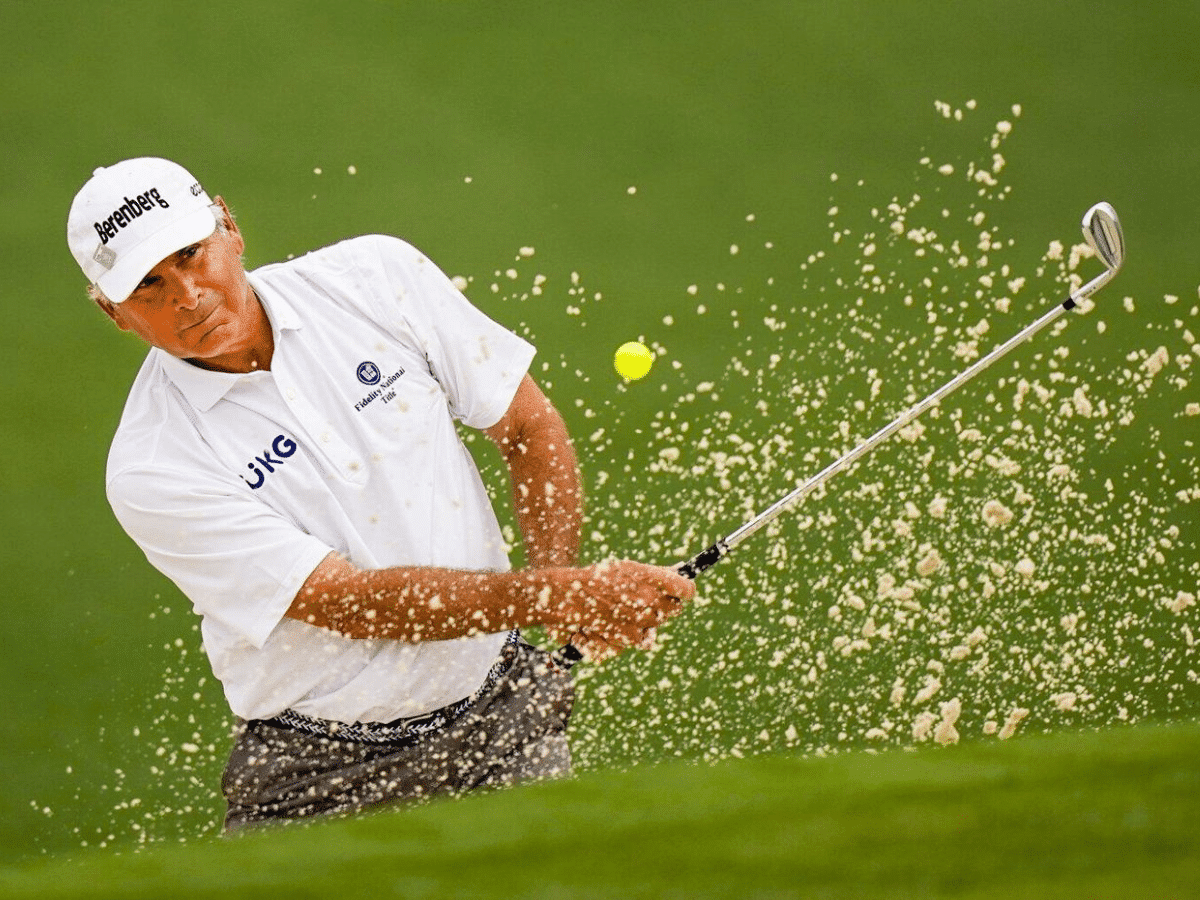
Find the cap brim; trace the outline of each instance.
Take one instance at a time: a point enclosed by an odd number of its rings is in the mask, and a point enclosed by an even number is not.
[[[148,272],[172,254],[211,235],[216,227],[216,220],[212,209],[206,206],[194,210],[147,238],[135,248],[122,255],[113,268],[99,278],[97,284],[107,299],[117,304],[126,300]]]

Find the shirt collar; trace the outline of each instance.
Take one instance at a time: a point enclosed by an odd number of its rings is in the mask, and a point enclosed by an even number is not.
[[[160,363],[166,375],[180,390],[191,405],[200,412],[207,412],[243,379],[263,376],[263,372],[239,373],[228,373],[206,370],[171,355],[161,350],[156,349],[151,352],[158,355]],[[302,328],[302,319],[285,297],[265,285],[262,280],[250,274],[248,279],[265,310],[271,323],[275,341],[275,354],[280,352],[282,331]]]

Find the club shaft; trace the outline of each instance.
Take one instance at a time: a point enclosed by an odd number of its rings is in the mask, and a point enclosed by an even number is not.
[[[682,565],[679,572],[693,579],[784,512],[792,508],[837,473],[845,470],[886,440],[1015,348],[1051,324],[1108,281],[1115,272],[1109,270],[1075,292],[1065,301],[1061,302],[1007,341],[998,346],[922,400],[909,408],[862,443],[842,456],[762,512]]]
[[[1074,292],[1016,335],[994,349],[921,401],[910,407],[860,445],[845,454],[771,506],[679,567],[678,572],[692,579],[715,564],[732,550],[780,515],[798,504],[818,487],[839,472],[845,470],[880,444],[1016,347],[1048,326],[1104,285],[1115,275],[1123,258],[1123,247],[1119,247],[1106,262],[1110,267],[1102,274]],[[559,665],[569,669],[584,656],[572,643],[555,650],[553,657]]]

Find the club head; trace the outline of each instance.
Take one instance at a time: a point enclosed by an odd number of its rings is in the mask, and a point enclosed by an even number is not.
[[[1125,256],[1125,247],[1122,229],[1114,208],[1108,202],[1100,202],[1091,207],[1084,216],[1082,223],[1083,234],[1086,241],[1110,272],[1114,273],[1122,266]]]

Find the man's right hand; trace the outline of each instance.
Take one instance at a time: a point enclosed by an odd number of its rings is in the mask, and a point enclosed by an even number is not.
[[[541,600],[551,635],[561,643],[570,643],[591,660],[608,659],[631,647],[647,649],[655,641],[655,629],[683,610],[683,604],[695,595],[695,584],[673,569],[624,560],[610,560],[589,567],[559,570],[558,589],[549,591]]]

